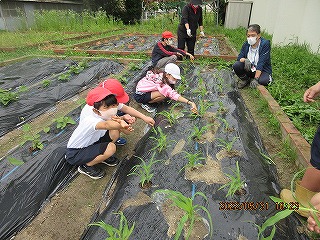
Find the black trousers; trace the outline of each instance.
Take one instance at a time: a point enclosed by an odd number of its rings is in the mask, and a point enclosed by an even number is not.
[[[180,49],[185,50],[185,46],[187,46],[187,52],[193,55],[194,55],[194,51],[196,40],[196,36],[189,38],[191,37],[180,37],[178,34],[178,49]]]
[[[254,78],[255,74],[256,73],[251,71],[246,71],[244,68],[244,62],[243,62],[238,61],[233,64],[233,69],[235,73],[241,80],[245,81],[249,81],[251,79],[249,78]],[[262,85],[266,86],[272,82],[272,78],[271,78],[270,74],[266,73],[267,72],[262,72],[258,80],[258,82],[261,86]]]

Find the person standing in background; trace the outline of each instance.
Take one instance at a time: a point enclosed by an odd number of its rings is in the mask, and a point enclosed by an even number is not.
[[[197,30],[199,26],[200,30],[200,37],[204,37],[203,25],[203,21],[202,8],[200,5],[202,5],[202,0],[190,0],[190,3],[184,6],[183,11],[182,9],[182,14],[180,23],[178,27],[178,48],[182,50],[186,49],[185,48],[185,44],[187,47],[187,52],[194,56],[194,51],[196,40]]]

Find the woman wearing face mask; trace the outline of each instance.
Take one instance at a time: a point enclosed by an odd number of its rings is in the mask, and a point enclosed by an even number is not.
[[[172,46],[173,44],[173,35],[170,31],[166,31],[162,33],[162,38],[154,47],[152,53],[152,66],[155,68],[163,70],[166,64],[171,63],[175,63],[177,60],[177,56],[189,56],[190,60],[194,60],[194,58],[191,54],[184,51],[185,50],[178,49]]]
[[[102,87],[97,87],[89,91],[86,100],[88,106],[93,106],[92,110],[94,114],[90,114],[84,117],[72,134],[67,144],[66,161],[71,164],[78,166],[78,171],[94,179],[99,179],[104,176],[104,172],[96,166],[99,163],[103,163],[109,166],[113,166],[117,165],[118,161],[113,155],[116,151],[115,141],[119,138],[120,131],[126,134],[130,134],[133,130],[132,126],[120,118],[116,116],[118,103],[116,97],[109,90]]]
[[[178,27],[178,48],[184,50],[186,44],[188,53],[189,53],[194,56],[194,47],[195,47],[197,31],[198,27],[200,28],[200,36],[204,38],[202,7],[199,5],[202,5],[202,0],[190,0],[190,3],[184,6],[182,10],[182,14],[180,23]]]
[[[145,77],[143,78],[137,83],[136,90],[134,97],[137,102],[142,104],[140,106],[149,112],[153,112],[157,109],[151,105],[157,103],[163,101],[167,98],[184,103],[189,104],[192,112],[197,112],[197,108],[195,103],[185,98],[175,91],[173,88],[177,81],[181,79],[180,72],[180,68],[176,64],[170,63],[165,66],[164,72],[156,73],[152,71],[148,71]]]
[[[256,24],[251,24],[247,29],[247,41],[243,45],[239,55],[238,56],[237,61],[233,66],[234,71],[240,79],[238,82],[238,88],[243,88],[249,84],[250,84],[250,87],[255,88],[260,84],[266,86],[272,82],[272,71],[270,55],[271,50],[270,41],[265,39],[261,37],[260,26]]]

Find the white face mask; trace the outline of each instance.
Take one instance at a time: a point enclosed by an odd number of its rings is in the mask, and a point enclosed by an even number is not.
[[[177,80],[173,78],[170,77],[172,76],[168,77],[168,82],[171,84],[176,84]]]
[[[173,45],[173,40],[172,39],[168,39],[168,43],[169,45]]]
[[[248,36],[247,41],[249,45],[254,45],[257,41],[257,37],[249,37]]]
[[[104,120],[109,120],[114,116],[116,116],[117,112],[117,108],[111,108],[105,111],[99,111],[101,115],[99,116]]]

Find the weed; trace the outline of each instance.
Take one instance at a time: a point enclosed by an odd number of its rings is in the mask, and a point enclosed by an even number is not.
[[[152,168],[153,164],[154,164],[161,161],[162,160],[154,160],[154,155],[155,155],[154,153],[152,157],[149,162],[150,163],[146,163],[141,157],[135,156],[141,160],[141,164],[137,165],[136,165],[130,170],[132,171],[128,176],[132,175],[136,175],[140,177],[140,183],[142,188],[144,188],[146,184],[150,182],[154,174],[152,172]]]
[[[96,226],[100,227],[106,231],[108,233],[109,237],[105,239],[120,240],[128,240],[134,229],[135,225],[135,223],[134,222],[130,229],[126,218],[123,213],[122,211],[113,214],[117,214],[120,215],[120,220],[118,228],[113,227],[112,225],[106,224],[106,223],[102,221],[90,224],[88,225],[91,226]]]
[[[229,154],[232,150],[233,146],[235,142],[239,137],[232,137],[234,138],[230,141],[227,141],[223,139],[219,138],[216,139],[219,140],[221,144],[219,144],[217,145],[223,147]]]
[[[55,120],[53,121],[57,123],[56,127],[59,129],[64,129],[67,125],[68,124],[76,124],[76,123],[71,117],[67,116],[63,116],[59,117],[55,119],[53,119]]]
[[[151,149],[151,151],[156,150],[158,150],[159,153],[164,149],[169,146],[171,142],[176,142],[173,140],[169,140],[167,139],[167,135],[164,133],[163,132],[159,125],[156,130],[154,127],[153,130],[155,133],[157,137],[154,137],[152,136],[148,138],[155,140],[156,144],[156,146]]]
[[[20,144],[22,145],[27,141],[31,141],[32,143],[32,149],[30,150],[35,150],[37,149],[42,150],[44,146],[43,145],[42,141],[40,139],[40,134],[36,133],[33,132],[30,124],[26,124],[22,126],[22,130],[24,133],[23,138],[24,136],[24,141]]]
[[[180,171],[184,169],[185,168],[189,168],[193,169],[197,166],[202,166],[202,164],[198,162],[205,159],[205,158],[200,156],[202,155],[199,153],[193,153],[185,152],[184,150],[185,156],[188,160],[188,162]]]
[[[225,174],[230,180],[229,182],[221,186],[218,190],[228,187],[229,187],[226,197],[230,196],[233,197],[236,192],[242,189],[244,185],[244,181],[242,180],[241,179],[240,171],[238,163],[238,161],[236,161],[236,169],[234,170],[230,168],[234,175],[229,174]]]
[[[183,217],[180,220],[177,227],[175,236],[174,240],[178,240],[180,236],[185,225],[185,224],[189,223],[189,227],[187,232],[185,235],[185,239],[188,240],[193,229],[194,224],[196,220],[202,220],[202,218],[196,213],[200,210],[202,210],[206,213],[209,220],[210,228],[210,236],[212,236],[213,225],[212,224],[212,220],[209,212],[208,209],[203,206],[194,204],[193,200],[197,195],[202,196],[207,202],[207,197],[201,192],[197,192],[195,193],[193,198],[189,198],[184,196],[181,192],[165,189],[163,190],[159,190],[155,191],[155,193],[159,192],[160,193],[164,193],[166,196],[166,198],[172,200],[174,206],[176,206],[184,211],[185,213]]]

